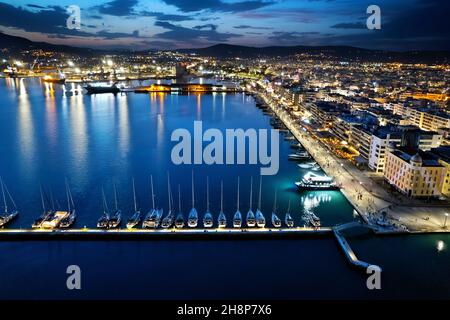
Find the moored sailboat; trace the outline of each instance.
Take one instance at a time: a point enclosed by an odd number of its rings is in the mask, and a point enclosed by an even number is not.
[[[0,227],[3,227],[9,223],[18,216],[19,212],[13,198],[10,193],[7,187],[4,183],[2,178],[0,176],[0,181],[2,192],[4,207],[3,213],[0,214]],[[8,203],[7,205],[6,195],[8,195],[10,201],[13,207],[14,208],[10,211],[8,208]]]
[[[138,208],[137,203],[136,191],[135,186],[135,182],[134,177],[132,181],[133,189],[134,211],[134,214],[128,219],[127,224],[127,228],[130,229],[131,229],[137,226],[140,222],[142,217],[141,210]]]
[[[178,185],[178,206],[179,206],[178,210],[178,214],[175,221],[175,227],[178,228],[183,228],[185,224],[184,220],[184,216],[181,209],[181,196],[180,185]]]
[[[253,211],[252,210],[252,195],[253,179],[251,176],[251,183],[250,181],[251,186],[250,191],[250,195],[249,210],[246,217],[246,221],[247,227],[255,227],[256,223],[255,215]]]
[[[218,227],[221,228],[225,228],[227,224],[227,220],[225,215],[223,211],[223,181],[221,181],[221,207],[220,212],[218,218]]]
[[[206,211],[204,215],[203,222],[203,226],[206,228],[211,228],[213,225],[213,218],[209,208],[209,177],[207,177],[207,207]]]
[[[198,214],[196,209],[195,208],[195,200],[194,181],[194,175],[192,171],[192,208],[189,214],[188,219],[188,226],[192,228],[197,227],[198,221]]]
[[[239,191],[240,183],[240,179],[238,176],[237,198],[237,209],[234,215],[233,220],[233,227],[236,228],[240,228],[242,225],[242,215],[240,211],[239,210]]]
[[[277,189],[275,192],[274,202],[274,206],[273,208],[271,220],[273,227],[277,228],[281,227],[281,221],[277,215],[276,212],[277,193]]]
[[[261,204],[262,186],[262,176],[260,176],[259,193],[258,206],[257,208],[255,218],[256,216],[256,223],[257,227],[262,228],[264,228],[266,223],[265,217],[261,211]]]

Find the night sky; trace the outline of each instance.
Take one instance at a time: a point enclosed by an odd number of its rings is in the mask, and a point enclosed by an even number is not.
[[[214,44],[221,43],[256,46],[283,45],[348,45],[368,48],[394,50],[450,50],[450,29],[447,15],[450,11],[450,1],[446,0],[285,0],[115,0],[111,1],[73,0],[15,0],[0,3],[0,31],[38,41],[97,48],[162,49],[204,47]],[[381,30],[370,30],[366,29],[367,7],[376,3],[381,9]],[[68,5],[78,5],[81,9],[81,30],[71,30],[66,27]]]

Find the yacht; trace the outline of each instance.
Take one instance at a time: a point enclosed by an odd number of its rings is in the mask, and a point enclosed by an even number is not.
[[[281,227],[281,221],[277,215],[276,212],[276,207],[277,195],[277,191],[275,191],[274,204],[274,205],[272,213],[271,220],[273,227],[277,228]]]
[[[0,181],[2,192],[4,206],[4,210],[2,214],[0,214],[0,227],[4,227],[5,226],[18,216],[19,213],[15,203],[7,187],[4,183],[1,177],[0,176]],[[6,194],[8,197],[13,207],[14,208],[10,211],[8,210],[8,206],[6,198]]]
[[[211,228],[213,225],[213,218],[209,208],[209,177],[207,177],[207,207],[206,211],[204,215],[203,222],[203,226],[206,228]]]
[[[178,228],[183,228],[185,224],[184,219],[184,217],[181,208],[181,198],[180,185],[178,185],[178,200],[179,212],[175,220],[175,227]]]
[[[289,199],[287,212],[285,216],[285,222],[286,226],[290,228],[294,227],[294,221],[291,215],[290,214],[290,201]]]
[[[111,93],[116,94],[120,92],[121,90],[118,86],[117,88],[117,83],[114,83],[110,85],[96,85],[94,86],[89,84],[84,87],[88,94],[92,94]]]
[[[135,180],[133,179],[132,183],[133,187],[133,191],[134,209],[134,214],[128,219],[127,224],[127,228],[130,229],[134,228],[135,227],[140,223],[142,216],[140,209],[138,209],[137,204],[136,192],[135,187]]]
[[[312,227],[317,228],[321,227],[321,223],[320,218],[316,216],[313,212],[307,212],[306,215],[305,219]]]
[[[252,210],[252,195],[253,180],[251,176],[251,180],[250,197],[249,210],[246,217],[246,221],[247,227],[255,227],[256,223],[255,215],[253,211]]]
[[[68,215],[65,216],[67,217],[62,218],[59,224],[60,229],[61,228],[68,228],[72,226],[75,222],[76,218],[76,212],[74,203],[70,188],[69,187],[67,180],[66,181],[66,192],[68,211]]]
[[[259,193],[258,208],[257,208],[255,217],[256,219],[256,223],[257,227],[262,228],[264,228],[266,223],[266,222],[265,218],[263,214],[260,210],[261,206],[261,202],[262,186],[262,176],[260,176]]]
[[[233,218],[233,227],[236,228],[240,228],[242,225],[242,215],[240,211],[239,210],[239,183],[240,178],[238,176],[237,198],[237,209],[235,214]]]
[[[120,227],[122,216],[122,212],[118,207],[118,200],[116,186],[114,183],[114,190],[115,210],[113,214],[113,215],[110,216],[108,223],[108,228],[116,228]]]
[[[225,215],[223,211],[223,181],[221,181],[221,206],[220,213],[218,217],[218,227],[221,228],[225,228],[227,224],[227,220]]]
[[[172,193],[170,185],[170,181],[169,174],[167,174],[168,178],[168,207],[169,207],[167,216],[163,218],[162,222],[161,224],[162,228],[167,229],[173,226],[175,218],[174,216],[174,212],[172,209]]]
[[[304,160],[311,159],[311,157],[308,153],[307,151],[298,151],[298,152],[291,154],[288,155],[288,159],[291,160]]]
[[[192,171],[192,208],[189,214],[188,219],[188,226],[192,228],[198,227],[197,226],[198,222],[198,214],[196,209],[195,208],[194,186],[194,176]]]
[[[108,228],[109,221],[110,217],[109,210],[107,204],[105,195],[103,187],[102,188],[102,192],[103,208],[103,212],[102,216],[98,219],[97,224],[97,228],[106,229]]]
[[[47,210],[45,204],[43,193],[42,186],[40,187],[41,203],[43,211],[43,212],[40,217],[33,222],[32,227],[33,229],[40,228],[42,227],[42,223],[51,217],[54,213],[55,212],[54,209],[51,209]]]
[[[309,173],[305,174],[301,181],[295,183],[295,184],[299,190],[336,190],[340,188],[336,185],[336,184],[331,177],[318,175],[312,172],[307,172]]]
[[[151,174],[151,180],[152,204],[152,208],[147,214],[143,222],[142,227],[145,228],[158,228],[160,223],[161,218],[163,213],[163,209],[156,209],[155,204],[155,198],[153,182],[153,177]]]

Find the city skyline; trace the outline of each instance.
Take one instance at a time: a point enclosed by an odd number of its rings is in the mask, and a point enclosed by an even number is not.
[[[0,2],[0,32],[23,37],[36,41],[92,48],[155,49],[199,48],[221,43],[261,47],[266,46],[319,45],[347,45],[372,49],[399,50],[446,50],[450,48],[449,34],[445,24],[445,17],[449,4],[442,0],[425,1],[419,0],[413,2],[401,0],[394,3],[383,0],[376,3],[381,9],[381,30],[370,30],[366,29],[367,7],[374,3],[367,1],[343,0],[330,1],[322,0],[285,1],[269,0],[231,1],[216,0],[202,1],[164,0],[141,1],[137,0],[90,2],[83,0],[73,3],[73,1],[47,1],[35,2],[20,0],[13,2]],[[71,5],[78,5],[81,10],[81,29],[70,29],[65,25],[69,15],[65,8]]]

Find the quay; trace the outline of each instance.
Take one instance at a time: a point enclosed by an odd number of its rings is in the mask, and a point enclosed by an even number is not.
[[[134,93],[232,93],[245,92],[245,90],[237,86],[230,86],[211,84],[205,84],[183,83],[171,83],[169,84],[153,84],[149,86],[134,88]]]
[[[81,229],[54,230],[32,229],[4,229],[0,230],[0,241],[5,240],[99,240],[111,239],[118,240],[159,239],[169,240],[167,239],[209,239],[213,240],[218,239],[267,239],[306,237],[329,236],[333,234],[332,228],[317,228],[319,229],[298,227],[298,228],[245,228],[203,229],[201,228],[195,229],[110,229],[106,230],[85,228]]]

